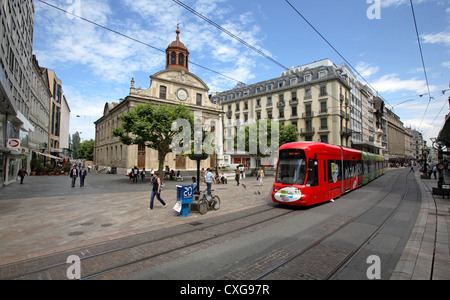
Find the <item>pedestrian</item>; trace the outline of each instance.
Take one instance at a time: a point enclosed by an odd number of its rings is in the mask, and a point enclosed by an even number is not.
[[[20,185],[21,184],[23,184],[23,182],[25,175],[29,175],[28,174],[26,169],[22,167],[19,171],[18,174],[18,175],[21,179]]]
[[[257,174],[259,181],[258,185],[262,185],[263,184],[263,180],[264,176],[265,176],[264,171],[262,167],[261,166],[258,172],[258,176]]]
[[[149,210],[153,210],[153,204],[155,195],[156,197],[160,202],[163,205],[164,209],[167,205],[161,197],[161,181],[159,177],[159,174],[156,170],[152,179],[153,188],[152,189],[150,204]]]
[[[205,172],[204,168],[201,169],[201,173],[200,176],[201,182],[206,182],[204,181],[205,179]]]
[[[210,168],[207,168],[205,178],[205,182],[207,186],[207,195],[210,196],[211,194],[211,185],[214,179],[214,175],[211,171]]]
[[[82,168],[80,172],[80,187],[84,187],[84,182],[87,175],[87,171],[85,169],[83,165]]]
[[[139,170],[136,165],[133,170],[134,174],[134,182],[136,183],[138,182]]]
[[[79,173],[76,165],[74,163],[72,170],[70,170],[70,177],[72,181],[72,185],[70,186],[75,187],[75,183]]]
[[[409,172],[411,172],[411,171],[414,172],[414,166],[412,162],[411,161],[410,167],[410,171]]]
[[[196,178],[194,175],[192,178],[192,182],[193,192],[196,193],[197,189],[197,185]]]
[[[222,170],[220,179],[222,183],[223,184],[227,184],[227,178],[223,171]]]
[[[437,168],[435,164],[432,169],[433,174],[435,179],[437,179],[436,172],[437,174]]]
[[[145,178],[146,174],[145,168],[143,168],[141,172],[141,176],[143,184],[145,182]]]
[[[235,177],[236,182],[237,180],[237,186],[239,186],[240,182],[239,184],[240,176],[240,170],[238,165],[236,168]]]
[[[131,169],[129,175],[129,183],[132,184],[133,184],[134,180],[134,169]]]

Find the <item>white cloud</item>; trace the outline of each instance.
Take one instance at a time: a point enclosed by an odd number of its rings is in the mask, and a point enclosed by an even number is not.
[[[356,69],[363,77],[367,78],[375,74],[379,71],[379,67],[378,66],[374,66],[369,63],[365,62],[359,62],[356,67]]]
[[[435,44],[439,44],[441,43],[447,45],[445,46],[450,46],[450,32],[438,32],[440,33],[428,34],[423,34],[422,37],[424,41],[424,43]]]
[[[421,80],[416,78],[406,79],[399,79],[398,74],[392,73],[394,74],[387,74],[376,80],[371,83],[376,90],[381,93],[390,93],[404,91],[411,91],[416,92],[419,94],[423,94],[428,92],[425,80]],[[433,91],[437,88],[434,86],[430,86],[430,90]]]
[[[381,0],[381,6],[384,8],[393,7],[397,7],[406,4],[410,4],[410,0]],[[413,4],[418,4],[428,1],[426,0],[415,0],[415,3]]]

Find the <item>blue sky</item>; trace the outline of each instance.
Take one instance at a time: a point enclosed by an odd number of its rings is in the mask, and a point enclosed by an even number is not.
[[[367,12],[378,0],[288,0],[304,16],[379,93],[391,105],[404,124],[423,132],[429,146],[431,137],[436,137],[449,110],[448,101],[450,91],[441,92],[449,88],[450,76],[450,0],[413,0],[416,17],[432,99],[428,101],[428,93],[409,0],[381,0],[380,7],[376,6],[376,19],[370,19]],[[165,55],[161,52],[66,14],[39,1],[35,0],[34,52],[40,64],[55,71],[61,80],[72,113],[70,135],[79,130],[83,139],[95,138],[94,121],[101,117],[105,103],[125,98],[129,92],[131,78],[134,77],[137,87],[148,88],[150,84],[149,76],[165,68]],[[231,38],[171,0],[44,0],[47,2],[116,31],[163,50],[175,39],[176,24],[180,21],[181,39],[190,51],[190,61],[249,84],[281,76],[282,68]],[[339,66],[344,61],[291,7],[285,0],[183,0],[184,3],[231,32],[287,67],[296,66],[327,58]],[[190,71],[200,77],[210,88],[210,92],[228,90],[235,86],[236,82],[190,64]]]

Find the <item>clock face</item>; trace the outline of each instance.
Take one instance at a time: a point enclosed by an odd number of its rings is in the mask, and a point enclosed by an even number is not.
[[[177,93],[177,96],[179,100],[184,101],[186,100],[188,95],[187,94],[186,90],[182,89],[179,89]]]

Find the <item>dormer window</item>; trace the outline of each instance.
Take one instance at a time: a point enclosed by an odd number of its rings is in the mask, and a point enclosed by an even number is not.
[[[322,79],[327,77],[328,73],[328,71],[326,70],[323,70],[319,71],[319,79]]]
[[[305,74],[304,77],[304,81],[306,82],[310,82],[312,79],[312,74]]]

